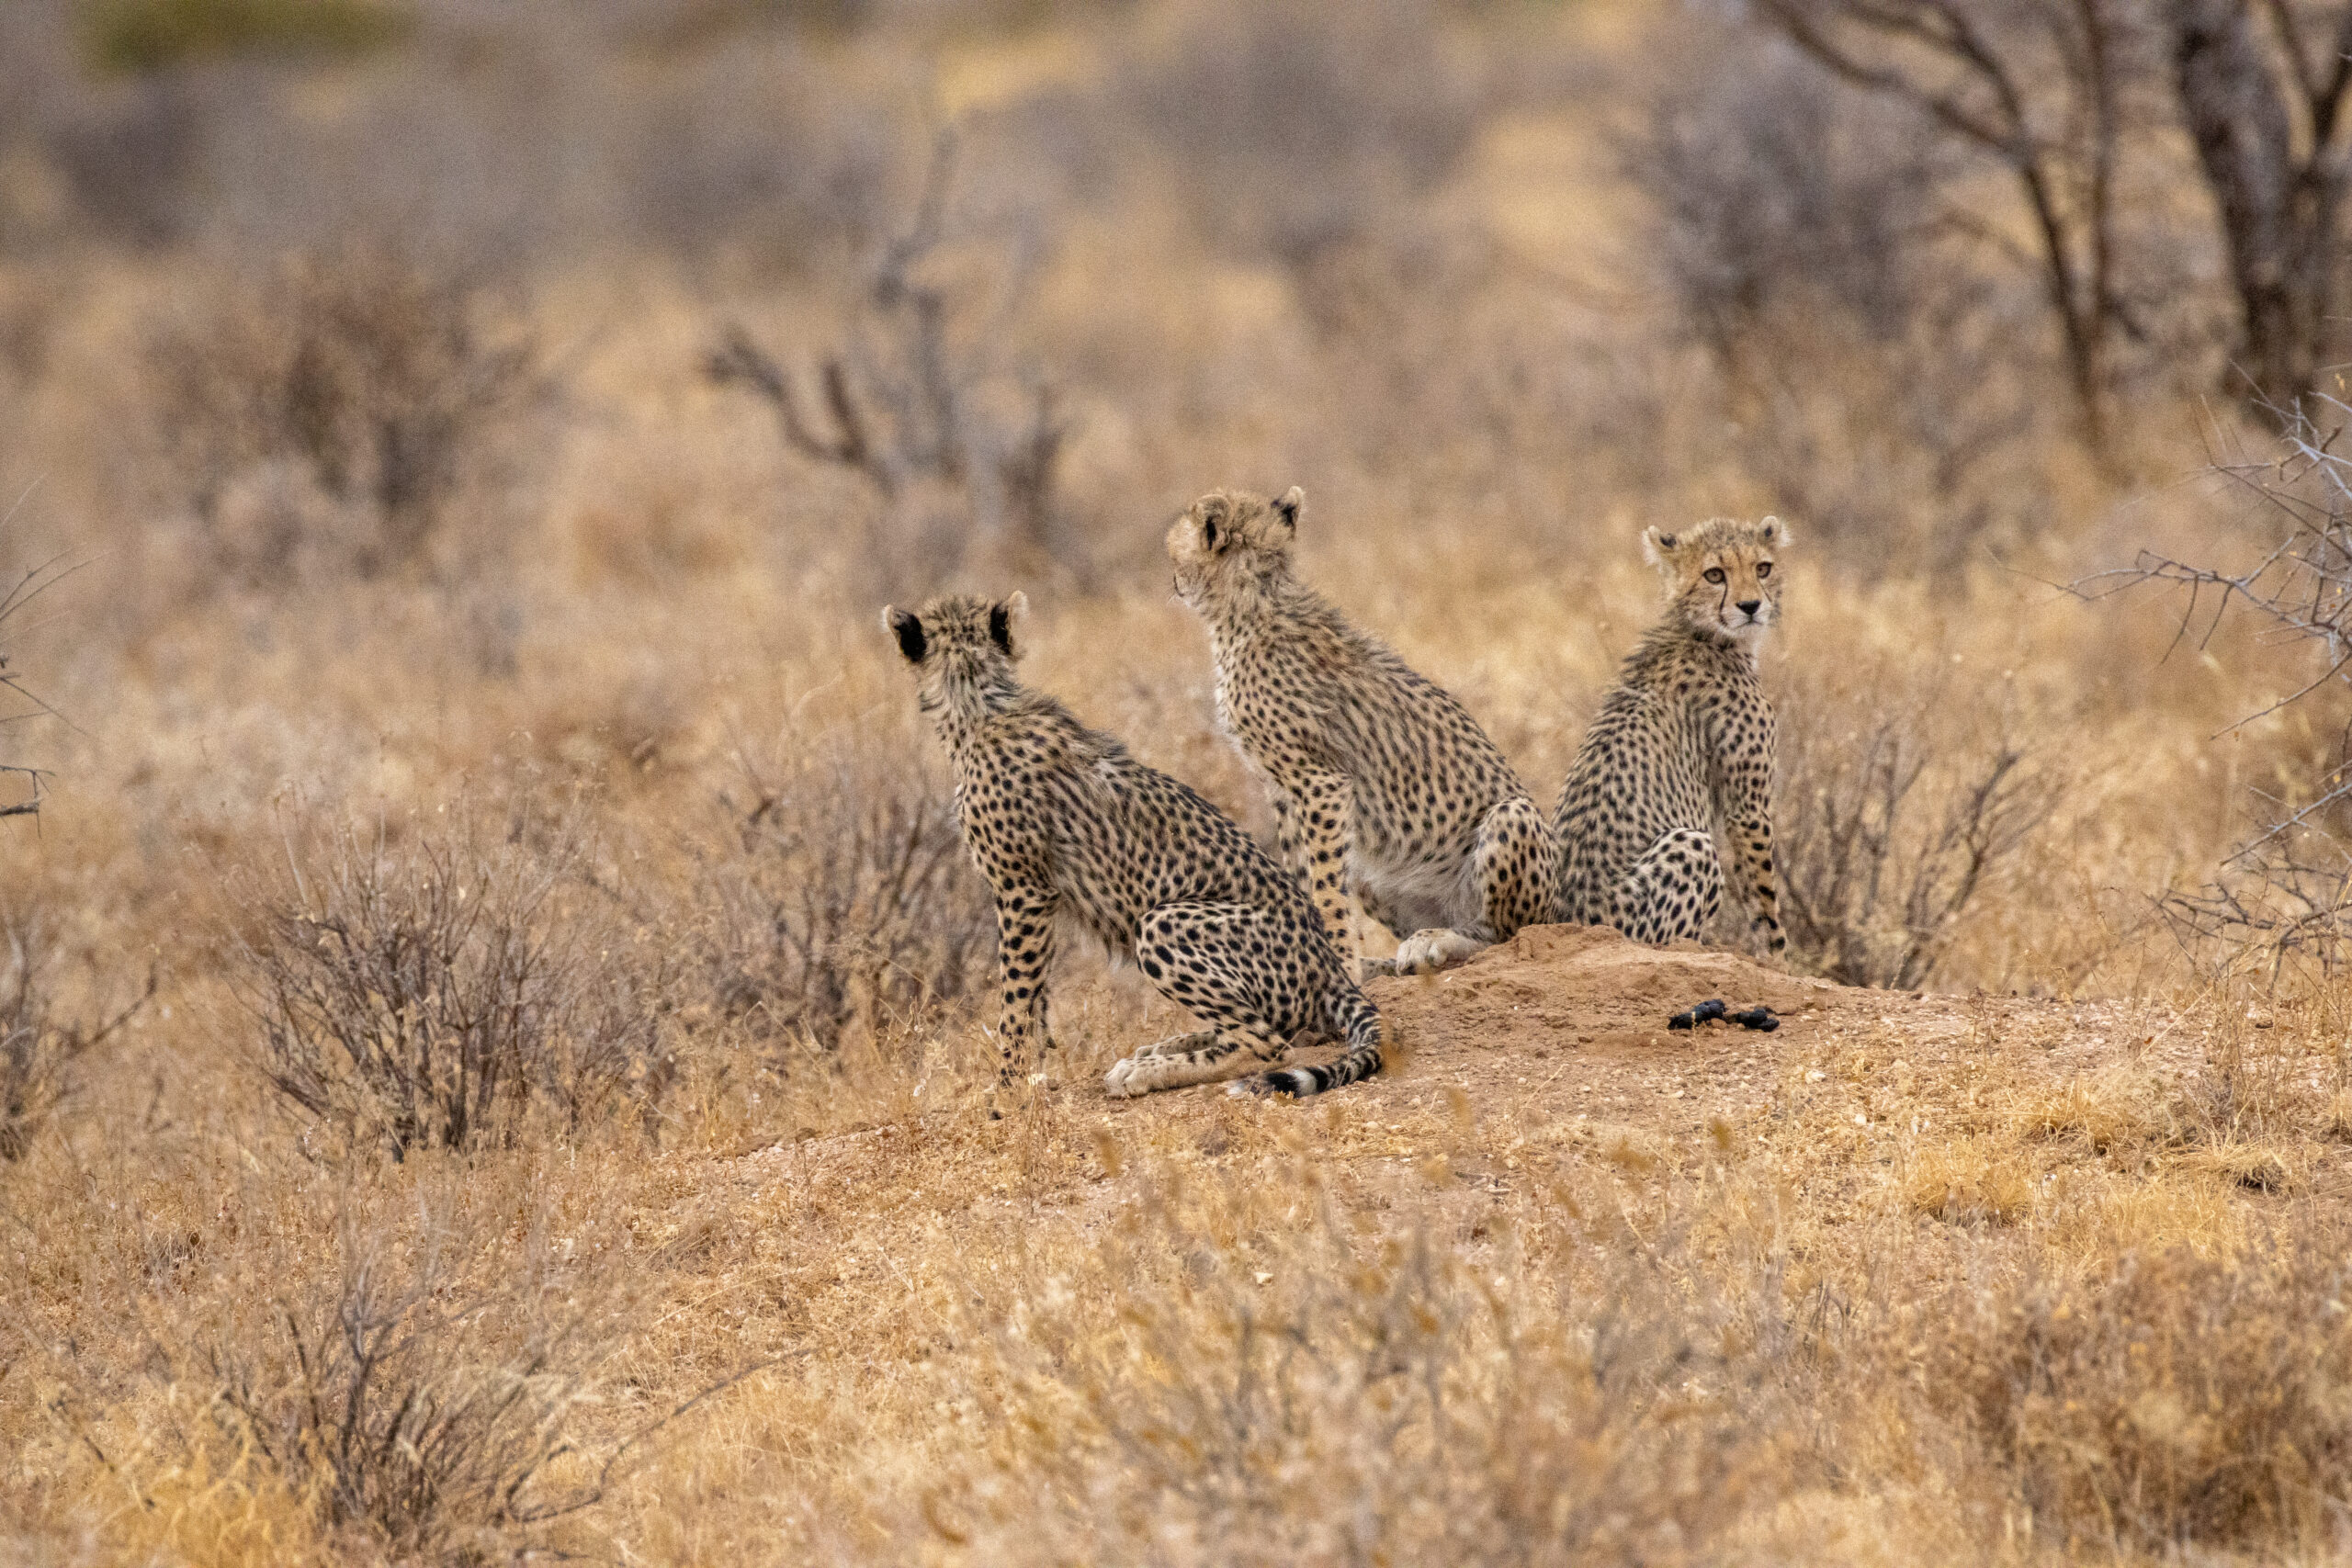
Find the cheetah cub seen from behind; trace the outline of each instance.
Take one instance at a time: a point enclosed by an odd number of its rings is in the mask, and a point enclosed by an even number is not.
[[[1293,573],[1292,548],[1305,498],[1295,486],[1275,502],[1241,491],[1205,494],[1173,524],[1167,539],[1178,596],[1203,617],[1212,640],[1220,721],[1269,787],[1283,852],[1302,877],[1334,942],[1351,963],[1357,956],[1349,896],[1403,941],[1394,960],[1364,965],[1364,972],[1411,973],[1444,968],[1550,916],[1558,852],[1541,813],[1502,754],[1461,704],[1361,630]]]
[[[1645,531],[1645,554],[1665,579],[1668,609],[1627,660],[1589,730],[1560,793],[1555,819],[1562,856],[1557,919],[1565,922],[1610,926],[1651,944],[1698,938],[1721,906],[1725,877],[1713,833],[1720,824],[1753,927],[1775,954],[1786,951],[1777,910],[1770,801],[1774,774],[1775,716],[1757,674],[1756,653],[1768,629],[1779,622],[1782,584],[1775,556],[1790,543],[1787,526],[1770,515],[1754,524],[1717,518],[1674,535]]]
[[[1000,928],[1001,1081],[1016,1081],[1049,1044],[1046,976],[1060,924],[1098,938],[1115,962],[1134,961],[1159,991],[1210,1027],[1148,1045],[1109,1069],[1104,1087],[1115,1098],[1230,1077],[1238,1068],[1276,1061],[1298,1040],[1344,1040],[1349,1049],[1334,1064],[1270,1071],[1234,1088],[1306,1096],[1370,1077],[1381,1069],[1381,1019],[1344,969],[1298,886],[1236,824],[1185,784],[1135,760],[1118,740],[1082,726],[1056,698],[1024,688],[1015,676],[1015,625],[1026,610],[1023,594],[998,604],[961,594],[935,598],[914,614],[886,607],[883,623],[918,674],[921,702],[954,761],[957,817],[968,849],[993,890]]]

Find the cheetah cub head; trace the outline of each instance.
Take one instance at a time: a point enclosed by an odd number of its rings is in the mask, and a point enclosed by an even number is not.
[[[903,658],[918,671],[922,705],[928,713],[966,705],[969,699],[1014,685],[1012,667],[1019,656],[1013,630],[1027,614],[1026,595],[1017,592],[1000,603],[967,594],[936,596],[912,614],[888,605],[882,612],[882,626],[893,637]]]
[[[1663,577],[1671,614],[1677,615],[1702,638],[1732,641],[1754,655],[1768,630],[1780,621],[1783,579],[1775,558],[1789,542],[1788,526],[1776,517],[1767,516],[1755,524],[1717,517],[1671,535],[1652,527],[1644,533],[1645,556]]]
[[[1254,593],[1289,570],[1291,549],[1305,500],[1303,491],[1295,485],[1274,502],[1247,491],[1215,491],[1200,498],[1170,526],[1165,544],[1174,570],[1174,589],[1179,599],[1198,612]]]

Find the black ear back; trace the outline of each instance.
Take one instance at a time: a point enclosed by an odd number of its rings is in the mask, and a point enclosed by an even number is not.
[[[1011,637],[1011,612],[1005,604],[996,604],[989,608],[989,635],[997,647],[1009,657],[1012,654]]]
[[[1302,488],[1294,486],[1273,503],[1273,509],[1282,518],[1285,525],[1295,531],[1297,525],[1305,499]]]
[[[888,614],[888,621],[904,657],[911,663],[920,663],[927,651],[927,637],[920,619],[913,614],[894,609]]]

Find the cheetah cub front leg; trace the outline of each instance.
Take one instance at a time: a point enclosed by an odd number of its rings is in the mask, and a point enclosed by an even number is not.
[[[1351,791],[1344,773],[1302,771],[1285,784],[1270,781],[1270,796],[1275,816],[1278,843],[1284,862],[1295,871],[1349,976],[1358,978],[1363,971],[1354,908],[1348,886],[1347,867]]]

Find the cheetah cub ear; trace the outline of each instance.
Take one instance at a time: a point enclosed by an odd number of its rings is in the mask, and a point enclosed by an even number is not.
[[[1008,659],[1018,658],[1012,635],[1014,625],[1025,618],[1028,607],[1024,592],[1016,591],[1010,598],[990,607],[989,629],[990,638]]]
[[[886,604],[881,616],[883,627],[895,637],[903,655],[909,662],[920,664],[926,653],[927,637],[918,615]]]
[[[1274,503],[1273,509],[1288,529],[1295,533],[1306,499],[1302,487],[1294,484]]]
[[[1662,570],[1668,566],[1668,558],[1678,547],[1677,536],[1661,532],[1658,528],[1653,526],[1644,530],[1642,540],[1644,558],[1647,564]]]
[[[1758,526],[1760,538],[1765,544],[1778,547],[1786,547],[1792,541],[1791,532],[1787,524],[1774,515],[1769,514],[1762,518]]]

